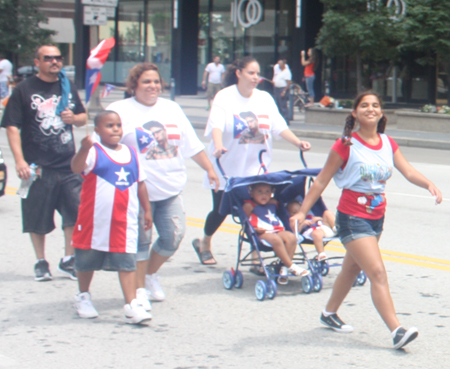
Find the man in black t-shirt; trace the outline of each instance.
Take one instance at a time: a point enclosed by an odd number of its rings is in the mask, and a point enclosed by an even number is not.
[[[31,177],[30,164],[34,163],[41,168],[41,175],[32,184],[27,198],[22,199],[23,232],[29,232],[37,259],[35,267],[35,280],[43,281],[52,279],[48,263],[45,259],[45,235],[55,228],[53,218],[55,209],[61,214],[65,240],[65,257],[61,259],[58,268],[60,272],[74,280],[77,280],[74,268],[73,248],[70,243],[77,216],[82,178],[70,170],[70,162],[75,153],[75,146],[73,137],[72,126],[82,126],[86,124],[87,116],[76,89],[62,71],[62,57],[59,49],[51,44],[38,47],[34,61],[39,70],[38,74],[19,83],[13,91],[3,115],[1,126],[7,129],[8,140],[15,159],[17,175],[24,181]]]

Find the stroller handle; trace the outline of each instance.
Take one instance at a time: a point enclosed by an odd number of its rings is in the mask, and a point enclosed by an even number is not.
[[[218,158],[216,158],[216,164],[220,172],[225,179],[227,178],[226,174],[221,164],[220,163],[220,159]]]
[[[263,161],[262,157],[265,152],[267,152],[267,150],[266,149],[262,149],[259,153],[259,159],[260,165],[264,172],[265,175],[266,173],[267,175],[268,171]]]
[[[303,151],[300,150],[300,158],[303,165],[305,169],[308,168],[306,161],[305,162]]]

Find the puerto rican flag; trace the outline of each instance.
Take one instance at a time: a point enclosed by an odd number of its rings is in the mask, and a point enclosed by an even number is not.
[[[108,96],[117,86],[116,86],[109,84],[105,84],[101,94],[101,98],[104,98]]]
[[[241,119],[239,116],[235,115],[233,117],[233,129],[234,139],[239,138],[243,131],[245,131],[247,128],[248,130],[248,125],[246,121]]]
[[[148,131],[141,127],[137,127],[139,128],[136,128],[136,142],[137,142],[140,153],[145,153],[149,147],[153,144],[156,144],[156,142],[153,134],[149,131]]]
[[[253,210],[251,215],[249,219],[251,225],[255,228],[260,228],[264,229],[268,232],[277,233],[275,232],[283,231],[284,227],[280,220],[276,214],[276,204],[267,204],[263,206],[261,205],[256,206]]]
[[[72,244],[75,248],[84,249],[93,249],[107,252],[130,253],[136,253],[137,245],[139,201],[137,196],[139,175],[139,164],[135,150],[130,148],[131,159],[128,163],[120,164],[111,159],[105,151],[98,144],[94,144],[97,156],[96,164],[93,170],[85,176],[81,193],[81,203],[72,238]]]
[[[266,129],[270,130],[269,116],[267,115],[257,115],[259,125],[259,129]]]
[[[91,50],[89,58],[87,59],[86,68],[87,66],[86,73],[85,85],[86,95],[86,105],[89,101],[91,96],[97,87],[101,79],[101,75],[100,71],[107,59],[111,49],[115,46],[115,38],[110,38],[100,42],[95,48]]]
[[[181,138],[180,131],[177,125],[175,124],[164,124],[167,134],[167,138],[170,140],[180,140]]]

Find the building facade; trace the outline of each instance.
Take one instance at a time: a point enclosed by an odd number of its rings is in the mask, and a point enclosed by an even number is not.
[[[119,0],[117,7],[108,9],[106,25],[97,26],[83,26],[83,0],[59,0],[57,8],[52,9],[51,0],[46,0],[45,11],[48,17],[61,19],[73,16],[76,38],[76,42],[70,48],[70,57],[76,66],[78,87],[84,88],[85,63],[94,38],[100,39],[115,37],[116,45],[102,71],[102,82],[123,85],[131,67],[140,62],[147,61],[157,64],[166,83],[174,81],[177,94],[196,94],[201,87],[202,74],[206,65],[217,54],[225,65],[247,54],[254,57],[261,63],[261,76],[272,79],[273,65],[280,59],[286,59],[293,74],[293,80],[303,86],[303,69],[300,64],[300,52],[314,46],[316,37],[322,24],[323,4],[318,0]],[[390,63],[367,63],[363,65],[365,87],[374,89],[382,95],[385,100],[419,104],[429,102],[447,103],[448,88],[447,77],[447,66],[438,62],[435,66],[421,66],[415,62],[416,55],[406,54],[395,69]],[[352,98],[356,92],[356,66],[350,58],[325,59],[322,55],[320,65],[316,72],[316,93],[319,98],[325,93],[338,98]],[[62,29],[61,21],[52,19],[60,34],[70,35],[68,22]],[[262,82],[259,88],[271,90],[270,82]]]

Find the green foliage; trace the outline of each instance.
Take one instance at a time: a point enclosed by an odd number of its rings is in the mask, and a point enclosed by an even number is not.
[[[359,56],[373,60],[391,59],[396,57],[398,52],[396,48],[405,33],[401,21],[395,20],[392,8],[387,8],[380,2],[376,0],[321,0],[325,8],[323,16],[323,25],[317,38],[317,45],[328,57],[341,56]]]
[[[38,24],[42,22],[46,23],[48,20],[38,8],[42,4],[42,0],[0,0],[0,51],[8,55],[12,55],[15,60],[17,56],[22,56],[31,55],[36,47],[41,44],[50,42],[50,36],[56,32],[39,28]]]
[[[407,3],[407,15],[404,23],[405,31],[405,37],[399,48],[402,50],[410,50],[425,54],[416,61],[422,65],[435,63],[435,55],[438,54],[443,60],[450,61],[450,0],[405,0]]]

